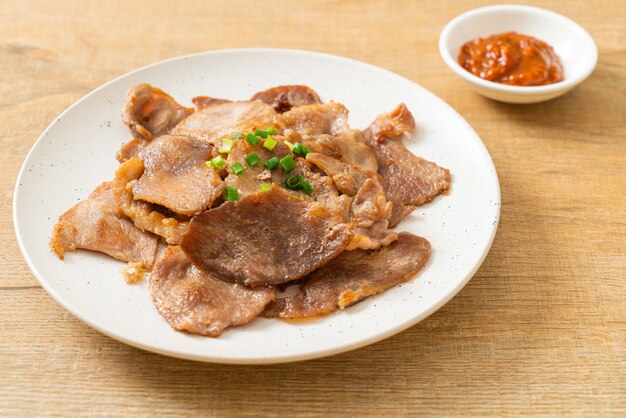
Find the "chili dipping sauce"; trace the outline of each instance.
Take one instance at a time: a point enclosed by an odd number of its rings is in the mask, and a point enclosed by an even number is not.
[[[468,42],[461,47],[458,58],[458,63],[469,72],[486,80],[508,85],[525,86],[536,86],[556,83],[563,80],[563,69],[558,57],[551,46],[536,38],[514,32],[508,32],[484,38],[478,37]]]

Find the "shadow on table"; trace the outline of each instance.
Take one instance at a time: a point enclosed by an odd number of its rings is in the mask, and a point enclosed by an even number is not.
[[[617,95],[623,90],[618,81],[624,77],[619,77],[611,66],[599,65],[591,76],[581,84],[566,94],[550,101],[532,104],[512,104],[497,102],[475,94],[478,99],[483,101],[491,111],[506,114],[507,119],[511,122],[522,125],[527,125],[529,129],[536,129],[544,134],[554,129],[559,130],[572,128],[572,135],[582,134],[581,129],[588,133],[593,133],[597,126],[614,124],[617,110],[606,106],[615,105],[618,100],[612,104],[606,104],[606,96]],[[598,108],[606,108],[606,112],[597,112]]]

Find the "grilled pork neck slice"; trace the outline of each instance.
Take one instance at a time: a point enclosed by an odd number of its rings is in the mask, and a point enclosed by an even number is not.
[[[160,89],[147,84],[138,84],[130,89],[127,94],[122,116],[124,122],[130,129],[134,136],[147,140],[166,134],[176,125],[182,120],[195,111],[191,108],[188,108],[180,105],[170,96]]]
[[[205,162],[211,159],[213,147],[202,141],[187,137],[164,135],[154,140],[138,154],[143,163],[145,168],[143,173],[133,188],[133,198],[161,205],[176,213],[191,216],[201,212],[210,207],[217,198],[221,196],[225,186],[218,172],[212,167],[206,167]]]
[[[279,113],[283,113],[288,111],[295,107],[313,104],[321,104],[322,102],[317,93],[309,87],[301,85],[289,85],[285,86],[279,86],[256,93],[251,99],[261,101],[273,107]]]
[[[404,104],[400,104],[390,113],[381,115],[364,131],[363,140],[375,153],[378,164],[378,173],[383,177],[387,197],[393,204],[393,212],[389,221],[390,227],[395,227],[401,220],[418,206],[428,202],[441,193],[446,193],[450,186],[450,174],[448,170],[413,154],[402,143],[401,137],[404,133],[415,129],[415,122],[410,112]]]
[[[174,135],[187,136],[204,141],[215,146],[219,146],[220,140],[231,136],[237,132],[251,132],[257,129],[265,129],[272,125],[272,121],[276,113],[269,105],[259,101],[244,101],[240,102],[229,102],[210,106],[196,112],[182,121],[170,132]]]
[[[54,228],[50,244],[51,249],[63,260],[65,251],[73,251],[77,249],[85,249],[105,253],[119,260],[136,263],[141,263],[145,266],[152,266],[155,257],[157,246],[157,237],[136,227],[119,209],[113,191],[112,184],[108,182],[102,184],[95,189],[86,200],[80,202],[63,214]]]
[[[168,214],[164,213],[167,209],[158,207],[148,202],[134,199],[132,190],[144,172],[144,165],[141,159],[134,157],[120,165],[116,171],[113,183],[113,190],[119,210],[133,222],[140,230],[151,232],[164,238],[170,244],[178,244],[181,240],[183,235],[186,231],[189,223],[188,220],[174,214]]]
[[[202,271],[195,267],[178,246],[173,246],[166,249],[155,265],[150,280],[150,290],[153,302],[158,310],[174,329],[217,338],[225,328],[248,323],[262,312],[265,306],[275,298],[274,288],[261,287],[253,289],[241,284],[226,282],[211,274]]]
[[[378,174],[370,172],[366,174],[361,169],[327,155],[316,153],[310,153],[306,156],[307,161],[315,165],[332,178],[339,191],[350,196],[354,196],[351,202],[350,217],[352,221],[352,239],[346,250],[353,250],[358,248],[366,250],[375,249],[389,244],[397,239],[397,233],[388,230],[388,220],[392,214],[392,203],[387,201],[383,186],[383,179]]]
[[[302,142],[314,152],[323,154],[339,160],[366,172],[370,172],[377,173],[378,167],[376,156],[370,147],[358,140],[363,134],[357,130],[350,130],[336,136],[327,134],[317,135],[306,135],[302,137]]]
[[[323,206],[302,193],[289,191],[273,185],[269,191],[249,195],[237,201],[229,201],[215,209],[209,210],[193,218],[181,242],[181,247],[194,264],[206,272],[234,282],[242,283],[252,287],[282,284],[300,278],[326,263],[343,251],[350,241],[349,226]]]
[[[317,135],[326,134],[337,135],[349,130],[348,119],[348,110],[342,105],[332,101],[326,104],[315,104],[296,107],[285,113],[278,115],[274,120],[276,126],[283,130],[291,130],[295,132],[299,135]]]
[[[329,314],[337,309],[343,309],[368,297],[382,292],[394,286],[409,280],[424,266],[429,257],[431,247],[427,240],[402,231],[396,241],[387,246],[375,251],[356,250],[344,252],[324,266],[307,276],[298,293],[292,296],[277,299],[269,305],[263,313],[265,317],[303,318]]]

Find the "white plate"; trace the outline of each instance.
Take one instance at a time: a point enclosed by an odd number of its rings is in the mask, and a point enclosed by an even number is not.
[[[217,51],[176,58],[151,65],[124,75],[95,90],[70,107],[47,128],[28,154],[18,177],[14,199],[14,221],[19,245],[29,266],[44,288],[72,314],[104,334],[134,346],[166,355],[195,360],[228,363],[274,363],[309,359],[351,350],[386,338],[419,322],[451,299],[471,278],[486,256],[496,232],[500,209],[499,183],[491,158],[478,136],[462,117],[440,99],[415,83],[383,69],[345,58],[311,52],[269,49],[246,49]],[[350,111],[351,126],[363,129],[378,114],[389,111],[403,101],[414,114],[419,129],[407,145],[413,152],[450,169],[453,176],[450,194],[419,208],[398,227],[425,237],[432,243],[432,256],[424,270],[413,280],[350,308],[319,320],[297,323],[259,318],[244,326],[229,329],[216,339],[191,335],[172,330],[152,305],[146,282],[127,286],[120,272],[124,264],[101,254],[83,251],[68,254],[62,262],[49,250],[48,241],[57,217],[88,194],[103,181],[111,179],[116,167],[115,152],[131,136],[119,117],[127,88],[141,82],[148,82],[165,90],[181,103],[189,105],[192,97],[199,94],[243,100],[262,89],[281,84],[306,84],[316,90],[325,101],[331,99],[345,104]]]

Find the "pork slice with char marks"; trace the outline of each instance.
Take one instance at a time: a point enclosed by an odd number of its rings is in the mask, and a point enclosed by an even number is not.
[[[154,140],[138,154],[144,165],[144,172],[133,187],[133,198],[160,205],[180,214],[192,216],[210,207],[217,198],[221,196],[225,186],[218,172],[212,167],[206,167],[205,162],[211,159],[213,147],[205,142],[186,137],[165,135]]]
[[[317,153],[309,153],[306,158],[332,178],[339,191],[354,197],[351,202],[350,215],[353,225],[353,237],[346,250],[352,250],[357,248],[366,249],[374,249],[387,245],[397,239],[397,233],[388,230],[388,220],[392,213],[392,203],[387,201],[383,186],[383,180],[378,174],[370,172],[366,174],[358,168],[326,155]]]
[[[168,210],[165,208],[160,208],[153,204],[143,201],[134,199],[132,191],[138,180],[144,172],[144,165],[141,159],[134,157],[121,164],[116,171],[113,183],[113,192],[120,211],[125,215],[132,220],[136,227],[143,231],[149,231],[164,238],[170,244],[178,244],[186,230],[189,223],[186,217],[177,215],[163,213]]]
[[[193,263],[206,272],[234,282],[242,283],[253,287],[257,286],[276,285],[298,279],[328,262],[344,250],[351,238],[349,226],[323,206],[301,193],[289,191],[273,185],[269,191],[249,195],[238,201],[229,201],[215,209],[209,210],[193,218],[180,246]]]
[[[312,171],[308,163],[302,158],[293,155],[281,136],[273,136],[277,142],[274,148],[270,151],[263,146],[265,140],[262,138],[258,146],[254,146],[241,139],[236,140],[232,149],[227,158],[229,174],[224,181],[229,186],[238,189],[239,197],[241,198],[250,194],[257,193],[262,184],[272,183],[280,187],[285,187],[285,180],[291,176],[300,175],[311,184],[313,191],[310,198],[324,206],[334,215],[341,216],[347,223],[349,219],[349,198],[340,195],[331,178]],[[272,170],[266,169],[262,163],[273,157],[280,159],[289,154],[294,158],[296,165],[294,169],[287,173],[279,166]],[[245,158],[253,152],[257,153],[262,162],[252,167],[245,162]],[[241,163],[244,168],[244,172],[240,174],[233,173],[230,167],[237,162]],[[307,198],[303,191],[299,191],[303,198]]]
[[[362,133],[357,130],[350,130],[338,135],[330,135],[326,134],[318,135],[305,135],[302,139],[302,143],[308,147],[314,152],[323,154],[340,160],[367,172],[377,172],[378,166],[376,156],[370,147],[356,139],[361,137]]]
[[[283,113],[290,110],[295,107],[313,104],[321,104],[322,102],[317,93],[309,87],[302,85],[289,85],[285,86],[278,86],[257,93],[250,99],[261,101],[271,106],[279,113]]]
[[[122,114],[123,121],[130,129],[134,136],[148,141],[155,137],[166,134],[176,125],[182,120],[194,112],[194,109],[185,107],[179,104],[170,96],[160,89],[144,83],[136,85],[129,90],[127,94]]]
[[[354,166],[327,155],[319,153],[312,152],[306,155],[306,160],[320,169],[333,179],[339,191],[353,197],[366,180],[371,177],[383,182],[375,172],[366,173]]]
[[[316,104],[297,107],[275,117],[274,121],[276,126],[282,131],[291,130],[300,135],[317,135],[326,134],[337,135],[349,130],[348,117],[348,110],[341,104],[332,101],[326,104]]]
[[[231,136],[237,132],[247,133],[259,129],[265,129],[271,125],[276,112],[268,105],[260,101],[236,102],[224,103],[211,106],[194,113],[176,126],[171,133],[175,135],[187,136],[207,142],[213,145],[218,145],[221,139]]]
[[[65,251],[73,251],[77,249],[84,249],[101,252],[123,261],[138,263],[147,266],[152,266],[156,252],[158,238],[154,235],[144,232],[135,226],[132,221],[121,213],[114,195],[112,183],[106,182],[97,187],[86,200],[80,202],[63,214],[54,228],[50,244],[51,249],[63,260]]]
[[[352,201],[350,211],[350,215],[353,222],[353,236],[350,243],[345,250],[363,249],[366,250],[377,249],[383,246],[387,246],[398,238],[398,233],[388,230],[388,221],[391,217],[393,204],[387,201],[382,184],[374,179],[368,178],[362,185]]]
[[[263,163],[274,157],[280,159],[287,155],[290,155],[295,158],[290,149],[279,136],[273,136],[276,143],[272,150],[267,149],[264,145],[266,140],[261,138],[259,144],[255,146],[245,141],[243,138],[235,139],[233,146],[227,158],[227,172],[230,174],[224,179],[227,186],[237,188],[239,193],[240,198],[250,194],[257,193],[261,184],[275,181],[273,178],[275,173],[281,169],[280,165],[271,171],[264,167]],[[253,152],[259,156],[261,162],[252,167],[247,164],[245,158]],[[238,162],[244,167],[244,172],[240,174],[233,173],[231,166]]]
[[[338,309],[343,309],[373,295],[383,292],[392,287],[409,280],[418,273],[428,260],[431,246],[427,240],[402,231],[396,241],[387,246],[374,251],[358,250],[344,252],[324,266],[307,276],[298,293],[292,296],[277,299],[268,305],[262,315],[267,317],[302,318],[329,314]]]
[[[265,306],[275,298],[274,288],[260,287],[253,289],[241,284],[226,282],[211,274],[202,271],[195,266],[177,245],[166,249],[155,265],[150,280],[150,290],[153,302],[158,310],[174,329],[217,338],[225,328],[248,323],[262,312]]]
[[[391,112],[380,116],[364,131],[363,140],[375,153],[378,164],[378,172],[384,179],[386,193],[389,200],[393,202],[393,212],[389,222],[391,228],[395,226],[418,206],[428,202],[441,193],[446,193],[450,186],[450,171],[434,163],[414,155],[405,146],[402,142],[401,137],[404,133],[414,129],[415,125],[413,117],[405,105],[401,104]]]

